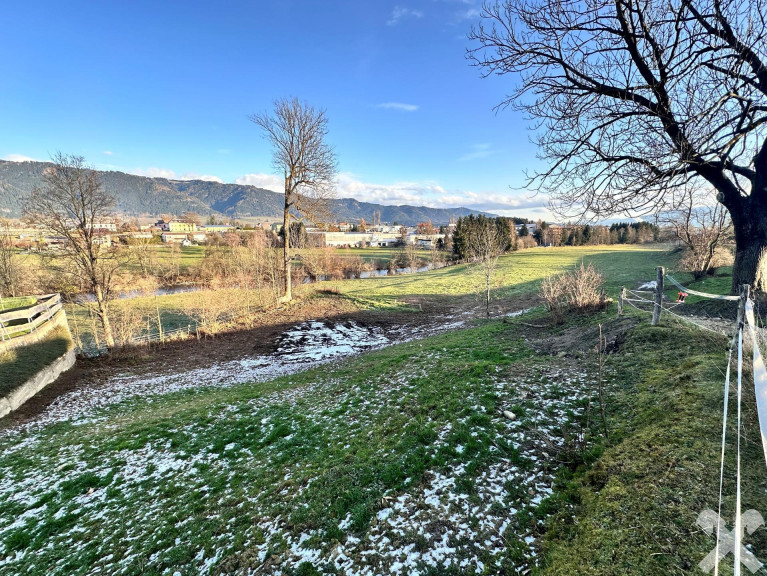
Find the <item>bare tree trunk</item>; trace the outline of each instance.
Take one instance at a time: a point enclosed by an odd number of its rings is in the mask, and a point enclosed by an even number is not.
[[[286,302],[292,300],[292,286],[291,269],[290,246],[290,207],[288,191],[288,179],[286,176],[286,185],[285,204],[283,218],[283,224],[284,246],[283,250],[284,272],[284,286],[285,290],[284,299]]]
[[[113,349],[115,345],[113,334],[108,314],[107,307],[103,294],[102,289],[100,285],[96,285],[94,288],[98,309],[98,315],[102,325],[106,345],[109,350]]]
[[[767,201],[760,202],[758,198],[754,196],[752,191],[752,197],[743,200],[736,210],[729,206],[734,225],[736,251],[732,279],[732,293],[738,293],[740,285],[749,284],[753,289],[763,292],[767,291]]]
[[[486,315],[489,320],[490,316],[490,310],[491,288],[491,277],[492,271],[486,269]]]
[[[746,284],[753,286],[758,290],[763,292],[767,291],[767,240],[759,238],[750,238],[743,243],[737,242],[732,281],[733,291],[738,286]]]

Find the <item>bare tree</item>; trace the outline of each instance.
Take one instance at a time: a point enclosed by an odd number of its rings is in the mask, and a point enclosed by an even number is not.
[[[199,214],[193,211],[186,211],[181,218],[183,222],[192,223],[198,226],[202,224],[202,219]]]
[[[660,218],[661,222],[667,224],[676,238],[685,246],[686,252],[682,260],[683,267],[691,272],[696,279],[701,278],[717,265],[717,257],[721,258],[724,247],[732,238],[732,223],[726,210],[722,205],[717,203],[713,195],[695,191],[690,187],[683,196],[680,205]]]
[[[490,317],[491,290],[493,285],[493,277],[497,268],[499,256],[505,251],[509,241],[507,234],[497,224],[495,219],[483,218],[473,228],[467,239],[466,248],[470,260],[474,262],[480,272],[482,280],[479,292],[483,293],[485,306],[486,316]]]
[[[285,302],[292,299],[291,267],[292,259],[290,242],[291,220],[301,218],[316,221],[326,216],[327,202],[333,195],[337,163],[334,151],[325,140],[328,132],[326,113],[294,98],[276,100],[272,112],[252,115],[250,119],[263,130],[264,136],[273,146],[273,167],[284,176],[284,197],[283,224],[284,240],[283,259]]]
[[[445,256],[443,252],[440,248],[439,244],[437,240],[433,240],[430,244],[429,248],[430,254],[430,258],[432,269],[436,269],[441,267],[444,264]]]
[[[732,289],[745,282],[763,291],[767,286],[767,31],[765,27],[766,0],[599,0],[585,3],[578,0],[503,0],[484,6],[481,23],[470,34],[475,43],[468,57],[487,74],[518,74],[519,84],[499,106],[510,106],[526,113],[538,130],[537,142],[548,169],[531,175],[530,185],[550,195],[558,211],[592,217],[618,213],[646,214],[656,210],[683,185],[712,186],[732,217],[736,246]]]
[[[127,243],[134,258],[141,268],[142,274],[145,278],[155,274],[155,247],[151,238],[144,238],[128,237]]]
[[[9,296],[13,297],[18,295],[22,280],[23,272],[21,263],[10,232],[10,222],[6,219],[0,219],[0,298]]]
[[[96,313],[103,329],[105,342],[109,350],[115,346],[109,316],[109,303],[112,297],[117,271],[125,262],[119,249],[107,246],[100,232],[103,223],[114,220],[114,198],[104,190],[97,172],[86,165],[83,157],[58,153],[53,158],[53,165],[45,170],[43,177],[43,185],[33,190],[24,201],[23,212],[55,235],[64,238],[65,244],[62,256],[65,265],[60,267],[63,272],[73,271],[80,283],[94,296],[96,303]]]
[[[420,260],[419,256],[420,256],[417,242],[414,237],[413,243],[406,239],[399,256],[399,263],[402,268],[409,268],[411,273],[416,272]]]

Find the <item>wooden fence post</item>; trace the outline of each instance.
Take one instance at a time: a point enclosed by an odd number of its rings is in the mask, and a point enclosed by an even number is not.
[[[656,286],[655,301],[653,309],[652,324],[654,326],[658,324],[660,319],[662,307],[664,280],[665,271],[663,267],[657,267],[656,270],[657,271]]]
[[[626,290],[624,285],[621,289],[619,296],[618,305],[618,316],[622,316],[623,312],[624,299],[626,295]]]

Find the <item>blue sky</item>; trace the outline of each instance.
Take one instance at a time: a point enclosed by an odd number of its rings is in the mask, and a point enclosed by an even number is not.
[[[270,149],[247,116],[270,109],[275,98],[295,96],[328,112],[331,142],[338,155],[340,172],[337,195],[387,204],[422,204],[439,207],[464,205],[508,215],[549,218],[544,199],[524,192],[524,169],[536,166],[535,150],[521,114],[507,109],[496,114],[493,108],[512,87],[512,77],[482,79],[465,58],[468,31],[479,19],[480,2],[474,0],[350,1],[203,1],[137,2],[12,2],[0,12],[0,159],[47,159],[56,151],[80,154],[98,168],[174,178],[214,178],[226,182],[250,183],[279,190],[279,181],[272,172]]]

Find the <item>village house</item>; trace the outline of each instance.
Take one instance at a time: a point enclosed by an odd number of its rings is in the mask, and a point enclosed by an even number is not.
[[[210,224],[199,227],[206,233],[224,233],[236,230],[235,229],[235,226],[231,225],[213,224]]]
[[[188,234],[181,232],[163,232],[161,236],[162,242],[167,243],[180,243],[183,245],[184,241],[188,241]]]
[[[529,223],[525,224],[519,224],[515,225],[515,228],[518,235],[519,233],[523,227],[527,227],[529,234],[532,235],[537,229],[537,224],[533,223]]]
[[[444,239],[445,234],[434,233],[436,234],[419,234],[415,236],[415,241],[420,248],[430,248],[437,245],[439,241]]]
[[[93,223],[93,230],[101,230],[113,232],[117,232],[117,223],[114,221],[99,221]]]
[[[171,220],[167,222],[161,221],[157,223],[163,231],[174,233],[189,233],[194,232],[198,229],[196,223],[179,220]]]

